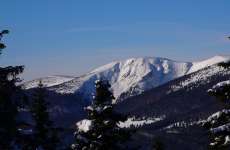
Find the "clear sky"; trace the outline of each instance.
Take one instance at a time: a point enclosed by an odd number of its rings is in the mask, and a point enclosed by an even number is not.
[[[8,47],[0,58],[1,65],[8,65],[23,64],[26,68],[22,78],[27,80],[43,76],[59,74],[66,75],[77,75],[85,73],[94,68],[112,61],[133,57],[151,56],[164,57],[176,60],[185,61],[199,60],[220,54],[230,54],[230,42],[226,38],[230,33],[230,0],[1,0],[0,29],[9,29],[11,32],[4,40]]]

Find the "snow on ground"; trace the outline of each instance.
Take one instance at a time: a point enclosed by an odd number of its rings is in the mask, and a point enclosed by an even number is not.
[[[230,136],[229,135],[225,137],[225,140],[224,145],[226,145],[230,144]]]
[[[217,120],[223,115],[229,115],[230,113],[230,109],[224,109],[222,110],[217,112],[213,114],[207,118],[206,122],[210,122],[211,124],[215,123],[215,120]]]
[[[164,116],[160,116],[162,117],[152,118],[143,119],[138,119],[134,117],[129,118],[124,122],[119,122],[118,126],[121,128],[128,128],[133,127],[137,128],[143,126],[143,125],[152,124],[162,120],[166,117]],[[91,120],[86,119],[82,120],[76,123],[77,129],[80,132],[87,132],[92,128],[93,124],[92,125],[92,120]]]
[[[215,126],[215,124],[218,125],[217,122],[219,118],[223,117],[224,116],[222,115],[227,116],[230,114],[230,109],[224,109],[222,110],[217,112],[209,116],[206,120],[200,121],[200,123],[199,124],[203,126],[208,123],[209,124],[213,126]],[[230,123],[225,123],[227,124],[220,125],[216,127],[211,128],[210,131],[215,134],[221,132],[226,131],[224,132],[229,132],[230,130]]]
[[[75,78],[74,77],[64,76],[48,76],[48,77],[37,79],[30,81],[24,83],[23,86],[26,89],[36,88],[41,80],[44,86],[45,87],[49,87],[53,86],[58,85],[71,80]]]
[[[221,88],[225,86],[230,85],[230,80],[228,80],[220,82],[212,87],[212,89],[209,89],[208,92],[215,92]]]
[[[134,117],[129,118],[124,122],[119,122],[119,125],[118,126],[122,128],[128,128],[133,127],[137,128],[142,126],[145,125],[152,124],[162,120],[164,120],[165,116],[160,116],[162,117],[152,118],[142,119],[138,119]]]
[[[200,85],[204,84],[209,83],[209,79],[214,75],[221,74],[223,75],[230,74],[230,70],[229,72],[228,69],[221,67],[217,65],[214,65],[210,67],[210,68],[199,71],[201,72],[195,73],[189,78],[184,81],[180,82],[179,84],[175,85],[172,86],[170,91],[168,91],[168,93],[177,91],[177,90],[188,87],[191,89],[199,86]]]
[[[215,56],[211,58],[209,58],[209,59],[197,62],[193,62],[193,64],[188,73],[192,73],[197,71],[203,68],[213,65],[218,63],[223,62],[230,60],[230,57],[226,56]]]
[[[188,128],[188,127],[196,125],[200,125],[202,121],[203,122],[204,121],[200,119],[200,120],[186,121],[179,121],[171,124],[163,128],[165,130],[173,128]]]
[[[92,125],[92,121],[87,119],[83,119],[85,120],[82,120],[76,123],[77,128],[79,132],[87,132],[91,129]]]
[[[228,81],[224,81],[219,83],[212,88],[218,88],[223,86],[230,85],[230,80],[226,80]]]
[[[215,134],[221,132],[226,131],[224,132],[229,132],[230,130],[230,123],[229,123],[222,125],[215,128],[211,128],[210,131]]]

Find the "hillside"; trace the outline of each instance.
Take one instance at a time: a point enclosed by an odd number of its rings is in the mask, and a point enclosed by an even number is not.
[[[222,108],[221,104],[213,97],[208,95],[207,90],[222,81],[228,80],[230,77],[230,69],[225,69],[217,65],[213,65],[188,75],[179,78],[134,97],[132,97],[118,104],[117,111],[131,116],[135,116],[141,118],[159,118],[160,116],[164,116],[164,119],[155,123],[143,126],[138,129],[137,135],[138,139],[143,139],[142,145],[149,145],[153,137],[158,136],[162,138],[166,141],[165,145],[170,145],[169,143],[174,146],[167,149],[185,149],[189,150],[196,149],[204,149],[207,144],[208,136],[206,132],[199,127],[197,127],[197,123],[201,121]]]
[[[24,83],[25,89],[30,89],[36,87],[36,83],[40,80],[42,80],[48,89],[57,93],[64,94],[72,94],[79,95],[87,102],[91,101],[94,92],[94,84],[95,80],[101,79],[105,79],[109,81],[113,92],[117,102],[121,101],[131,96],[135,96],[153,88],[168,82],[179,77],[186,75],[199,70],[208,66],[224,61],[228,60],[230,57],[226,56],[217,56],[198,62],[179,62],[164,58],[155,57],[133,58],[122,61],[117,61],[100,67],[86,74],[79,77],[64,77],[56,76],[37,79]]]

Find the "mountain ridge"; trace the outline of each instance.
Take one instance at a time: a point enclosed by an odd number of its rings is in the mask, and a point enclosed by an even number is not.
[[[94,69],[88,73],[78,77],[57,77],[60,79],[52,79],[52,81],[43,81],[51,84],[46,84],[47,88],[58,93],[67,94],[75,94],[83,96],[89,102],[94,92],[94,81],[100,79],[104,79],[108,80],[111,84],[111,88],[116,98],[116,100],[120,99],[119,101],[131,96],[137,95],[145,91],[163,84],[167,82],[177,78],[197,71],[201,69],[220,62],[229,60],[230,57],[226,56],[220,56],[218,55],[202,61],[194,62],[187,62],[175,61],[167,58],[155,57],[140,57],[132,58],[120,61],[114,61],[110,63]],[[30,82],[24,83],[24,88],[28,89],[36,87],[35,84],[39,80],[34,80],[33,84]],[[40,80],[43,80],[41,77]]]

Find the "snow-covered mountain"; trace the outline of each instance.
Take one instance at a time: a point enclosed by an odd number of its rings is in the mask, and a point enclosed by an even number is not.
[[[94,81],[100,79],[107,79],[111,84],[111,88],[117,100],[121,100],[128,97],[132,96],[137,95],[147,90],[149,90],[160,85],[177,78],[197,71],[208,66],[215,64],[220,62],[229,60],[230,58],[229,56],[216,56],[209,59],[203,61],[197,62],[179,62],[164,58],[155,57],[133,58],[121,61],[116,61],[100,67],[84,75],[75,78],[71,77],[55,76],[37,79],[23,84],[26,89],[34,88],[40,79],[42,80],[46,87],[50,90],[63,94],[74,94],[79,95],[87,100],[91,100],[92,95],[94,92]]]
[[[149,118],[161,118],[161,120],[153,123],[146,124],[138,128],[136,136],[137,141],[134,143],[141,143],[142,146],[151,145],[152,137],[160,137],[165,143],[165,145],[171,145],[165,149],[201,150],[206,149],[210,141],[208,140],[209,132],[199,125],[207,122],[212,121],[221,113],[226,111],[226,110],[216,113],[218,111],[223,109],[224,107],[216,98],[210,95],[210,91],[214,92],[218,89],[226,85],[229,85],[230,73],[230,68],[216,64],[178,78],[145,92],[140,95],[128,98],[116,105],[116,111],[123,114],[138,117],[138,121],[148,122]],[[229,129],[229,125],[228,125],[210,129],[216,131],[224,129]],[[150,149],[150,147],[144,149]],[[226,97],[228,96],[225,92]]]

